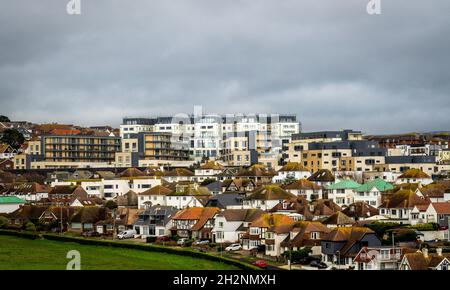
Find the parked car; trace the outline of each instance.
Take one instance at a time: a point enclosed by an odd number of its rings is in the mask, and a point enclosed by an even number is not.
[[[260,268],[264,268],[263,269],[267,268],[268,265],[267,264],[264,260],[256,260],[258,261],[254,262],[254,265]]]
[[[297,261],[293,261],[293,264],[295,264],[308,265],[312,263],[310,262],[316,261],[320,261],[320,258],[315,257],[311,256],[307,256],[307,257],[302,258]]]
[[[172,239],[168,236],[160,236],[155,240],[159,241],[164,242],[170,241]]]
[[[85,231],[87,232],[83,232],[81,235],[84,237],[99,237],[102,235],[99,232],[95,231]]]
[[[225,248],[225,251],[234,251],[241,250],[242,248],[242,246],[241,245],[236,243],[237,244],[232,244]]]
[[[209,244],[209,241],[207,240],[197,240],[192,244],[197,245],[205,245]]]
[[[178,245],[184,245],[188,239],[186,238],[180,238],[177,242]]]
[[[321,269],[325,269],[329,267],[323,262],[317,260],[313,260],[310,264],[311,267],[315,267]]]
[[[134,236],[138,233],[134,230],[127,230],[122,232],[121,232],[117,235],[118,239],[125,239],[134,238]]]

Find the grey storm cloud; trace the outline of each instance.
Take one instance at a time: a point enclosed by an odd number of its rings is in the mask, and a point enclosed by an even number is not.
[[[370,133],[437,130],[448,130],[450,118],[450,17],[450,0],[419,1],[381,0],[382,15],[368,15],[366,11],[367,0],[229,0],[81,0],[81,15],[67,15],[66,8],[67,0],[4,0],[0,10],[0,113],[17,120],[65,122],[84,125],[119,124],[124,116],[168,115],[183,112],[192,113],[194,105],[202,105],[205,112],[224,113],[280,112],[297,114],[305,130],[355,128]]]

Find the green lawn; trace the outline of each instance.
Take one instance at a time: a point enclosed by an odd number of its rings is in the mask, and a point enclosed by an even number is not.
[[[29,270],[40,269],[46,270],[57,269],[64,270],[68,261],[66,257],[67,252],[71,250],[78,250],[81,255],[81,270],[110,270],[118,269],[131,270],[135,269],[162,270],[232,270],[238,268],[223,263],[190,257],[170,254],[101,246],[81,245],[76,243],[45,240],[32,240],[10,236],[4,236],[0,235],[0,270],[9,269]]]

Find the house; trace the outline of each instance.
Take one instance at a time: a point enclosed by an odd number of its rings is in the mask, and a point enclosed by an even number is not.
[[[407,189],[401,189],[396,192],[390,197],[382,203],[379,209],[380,211],[380,215],[387,217],[389,222],[397,222],[401,224],[411,224],[412,217],[411,212],[416,205],[426,205],[430,203],[429,200],[419,197],[416,193],[411,190]]]
[[[382,202],[382,193],[389,191],[394,189],[394,186],[390,183],[387,182],[379,178],[369,181],[365,182],[364,184],[359,187],[354,189],[355,193],[354,198],[354,202],[364,202],[371,206],[376,207],[376,208],[380,206]]]
[[[195,175],[194,172],[190,171],[189,169],[183,168],[176,168],[170,171],[164,171],[163,175],[161,178],[170,183],[175,182],[184,181],[188,181],[192,180]]]
[[[419,169],[407,169],[403,174],[398,177],[396,182],[397,184],[406,183],[418,183],[422,185],[427,185],[433,182],[433,179],[426,173]]]
[[[52,230],[61,231],[67,231],[69,219],[79,209],[74,207],[68,206],[48,206],[42,213],[39,217],[39,225],[45,225],[47,230]]]
[[[33,203],[39,202],[42,199],[48,198],[48,193],[50,192],[51,188],[45,185],[40,184],[35,182],[29,182],[27,183],[18,183],[10,184],[6,186],[0,191],[0,195],[5,196],[15,196],[28,202]]]
[[[239,209],[243,208],[243,201],[245,197],[245,195],[239,192],[224,192],[224,193],[210,197],[207,202],[206,201],[205,207],[217,207],[221,209]]]
[[[166,205],[166,196],[171,193],[173,192],[173,190],[169,188],[162,185],[158,185],[156,186],[151,188],[145,191],[138,194],[138,207],[139,209],[143,209],[149,207],[153,205]]]
[[[415,225],[425,223],[427,223],[427,216],[426,212],[429,206],[429,204],[425,204],[416,204],[411,211],[410,215],[411,217],[411,225]]]
[[[87,198],[76,198],[71,202],[69,206],[72,207],[81,207],[98,206],[102,206],[104,201],[98,198],[93,198],[89,197]]]
[[[348,205],[354,202],[355,189],[360,187],[360,184],[350,179],[346,179],[336,183],[326,186],[327,193],[328,195],[328,199],[332,199],[334,202],[340,206]]]
[[[91,231],[96,229],[95,224],[100,221],[107,219],[108,215],[107,209],[102,207],[82,207],[75,213],[70,217],[68,231],[78,232]]]
[[[277,175],[273,177],[272,182],[275,183],[283,183],[287,180],[292,179],[298,180],[301,179],[305,179],[311,176],[311,173],[299,163],[297,162],[289,162],[286,164],[279,170],[278,171]]]
[[[445,192],[449,192],[450,190],[450,183],[442,181],[440,182],[434,182],[425,186],[418,188],[417,187],[416,193],[420,196],[427,197],[432,202],[445,202],[450,201],[450,196],[446,197]]]
[[[240,236],[246,233],[253,221],[259,218],[264,212],[258,209],[227,209],[215,215],[214,222],[214,226],[212,230],[212,240],[216,243],[235,243],[239,242]]]
[[[52,205],[69,205],[76,199],[82,199],[84,200],[88,199],[88,195],[86,191],[80,186],[72,185],[66,186],[56,186],[51,189],[48,194],[48,197],[46,201],[42,200],[45,204]]]
[[[178,211],[175,207],[156,205],[154,205],[147,208],[139,214],[138,218],[134,224],[134,228],[138,234],[143,238],[149,237],[153,237],[166,236],[170,235],[170,228],[172,227],[172,223],[171,219]]]
[[[430,223],[430,222],[439,224],[440,227],[449,227],[450,223],[450,202],[439,202],[437,203],[430,203],[427,208],[425,212],[426,220],[426,222]]]
[[[354,202],[343,209],[342,212],[343,213],[349,217],[353,218],[356,221],[362,221],[368,218],[375,216],[379,214],[379,210],[376,208],[370,205],[365,202]]]
[[[283,186],[284,189],[298,196],[302,196],[306,198],[306,199],[310,201],[323,198],[322,187],[309,180],[303,178],[287,185]]]
[[[11,147],[10,145],[6,144],[0,144],[0,160],[3,159],[12,159],[17,154],[17,150]]]
[[[15,211],[21,207],[22,205],[26,204],[26,201],[14,196],[0,196],[0,213],[10,213]]]
[[[253,208],[265,210],[271,210],[275,205],[284,200],[295,198],[295,195],[285,190],[277,185],[265,185],[267,186],[262,186],[256,190],[246,197],[244,201],[244,206],[249,208]]]
[[[223,181],[228,179],[232,179],[236,177],[238,173],[243,169],[239,167],[231,167],[227,166],[220,174],[217,174],[217,176],[218,180]]]
[[[355,224],[355,220],[353,218],[349,217],[342,212],[340,211],[339,211],[322,221],[322,225],[323,224],[330,228],[341,227],[350,227]]]
[[[264,184],[271,183],[273,178],[276,174],[274,170],[262,164],[254,164],[247,169],[243,169],[238,172],[237,177],[250,179],[252,180],[257,184]]]
[[[314,182],[319,185],[326,187],[326,186],[330,185],[335,182],[335,178],[333,174],[330,170],[326,169],[320,169],[314,173],[308,178],[306,178],[310,181]]]
[[[312,202],[307,201],[304,197],[300,196],[296,196],[298,197],[287,200],[281,202],[274,206],[270,211],[274,213],[285,214],[296,221],[306,220],[309,221],[317,220],[321,220],[328,217],[341,210],[342,209],[331,200],[316,200]]]
[[[191,208],[187,208],[179,211],[172,217],[172,221],[171,234],[181,237],[196,239],[212,239],[212,234],[211,232],[214,226],[214,218],[219,211],[220,213],[220,208],[208,207],[193,207]]]
[[[265,255],[276,257],[280,256],[282,254],[281,249],[281,243],[288,237],[293,225],[296,222],[284,214],[277,214],[267,213],[262,215],[251,223],[247,233],[241,236],[241,243],[244,250],[250,250],[258,248],[258,246],[263,245],[265,246]]]
[[[197,169],[195,169],[195,177],[196,181],[201,182],[204,180],[209,179],[217,179],[216,175],[220,174],[226,168],[217,162],[213,161],[208,161]]]
[[[381,241],[371,229],[363,227],[355,227],[336,227],[322,239],[321,246],[322,256],[322,260],[328,264],[332,264],[338,268],[354,267],[355,265],[354,259],[363,247],[381,247]]]
[[[420,252],[420,250],[413,253],[406,253],[401,261],[399,269],[402,270],[450,270],[450,253],[443,253],[441,248],[436,249],[436,253],[429,253],[427,248],[423,248]]]
[[[303,221],[301,222],[296,222],[290,232],[289,236],[280,244],[282,253],[286,251],[291,250],[297,251],[306,247],[311,248],[312,251],[311,256],[321,256],[321,242],[324,237],[332,230],[318,221]]]
[[[19,229],[28,222],[32,222],[37,224],[43,213],[47,208],[46,206],[41,206],[29,205],[25,204],[18,209],[6,215],[9,220],[9,226],[15,228]]]
[[[109,235],[113,235],[114,232],[117,233],[127,230],[133,229],[135,223],[138,219],[139,214],[144,210],[133,208],[126,208],[122,207],[114,210],[106,214],[105,218],[100,220],[95,223],[95,230],[101,234]]]
[[[181,209],[189,207],[203,207],[212,195],[206,187],[201,186],[197,183],[185,182],[179,182],[174,185],[169,185],[172,187],[173,191],[165,196],[165,204],[163,205],[172,206]]]
[[[222,193],[222,182],[220,181],[216,181],[209,183],[205,185],[204,185],[209,191],[212,195],[218,195]]]
[[[237,192],[235,191],[242,192],[250,192],[255,190],[256,189],[256,185],[254,181],[250,179],[242,178],[237,178],[233,179],[227,179],[222,182],[222,192],[232,191],[233,192]]]
[[[383,246],[381,247],[363,247],[356,256],[354,260],[354,264],[356,264],[355,270],[398,270],[403,257],[406,253],[412,253],[418,250],[402,247]]]

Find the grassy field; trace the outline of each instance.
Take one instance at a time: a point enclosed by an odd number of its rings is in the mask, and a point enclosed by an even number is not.
[[[39,269],[46,270],[64,270],[68,261],[66,257],[67,252],[71,250],[78,250],[81,255],[81,270],[109,270],[120,269],[129,270],[138,269],[142,270],[146,269],[151,270],[233,270],[238,268],[218,262],[184,256],[153,252],[100,246],[82,245],[74,243],[44,240],[32,240],[9,236],[0,236],[0,270],[9,269],[35,270]]]

